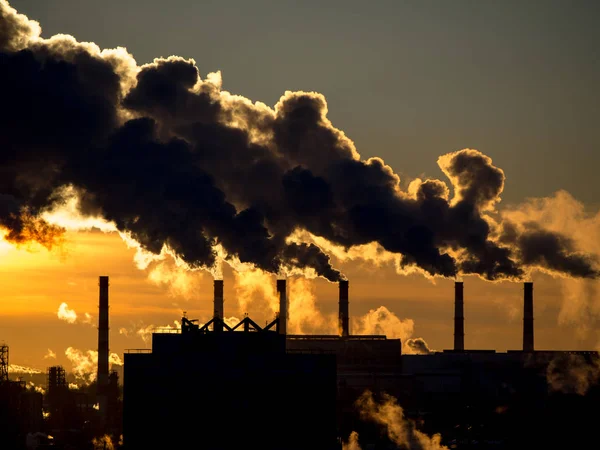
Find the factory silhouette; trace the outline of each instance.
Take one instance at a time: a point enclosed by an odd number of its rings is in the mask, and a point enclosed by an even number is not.
[[[122,373],[110,369],[109,276],[99,276],[98,362],[94,383],[73,389],[63,366],[47,367],[45,392],[36,391],[22,379],[9,379],[9,345],[0,345],[0,449],[186,449],[341,450],[469,448],[595,448],[600,361],[597,351],[536,351],[533,283],[523,283],[523,348],[504,352],[465,348],[464,302],[470,298],[463,282],[455,281],[454,348],[420,354],[402,354],[403,342],[380,335],[355,335],[350,328],[350,284],[315,238],[345,250],[371,244],[399,259],[399,268],[450,279],[470,275],[491,281],[522,280],[534,270],[577,279],[600,280],[595,251],[579,252],[593,236],[583,240],[531,216],[520,220],[496,211],[506,180],[504,171],[478,149],[465,148],[438,156],[437,165],[448,180],[414,178],[404,190],[398,174],[379,156],[362,159],[353,141],[329,120],[326,96],[316,92],[286,90],[273,107],[223,90],[220,71],[201,76],[196,60],[173,55],[140,65],[124,47],[109,49],[62,34],[44,38],[40,25],[0,0],[0,85],[3,89],[0,111],[0,226],[10,244],[36,243],[49,250],[61,244],[65,231],[88,229],[79,219],[67,225],[56,214],[73,208],[79,218],[101,219],[103,231],[115,232],[157,258],[167,253],[189,268],[215,268],[221,258],[233,258],[271,274],[310,273],[339,285],[339,331],[330,335],[288,334],[288,280],[278,278],[279,314],[263,327],[247,315],[235,325],[225,320],[223,279],[214,279],[214,312],[208,323],[183,316],[180,330],[154,330],[151,349],[127,349]]]
[[[212,319],[205,324],[182,316],[180,329],[158,329],[152,334],[152,348],[125,350],[122,385],[117,372],[109,370],[109,276],[99,276],[98,363],[96,381],[85,390],[69,388],[63,366],[48,367],[45,394],[28,389],[23,381],[8,379],[8,345],[0,347],[0,423],[4,449],[179,449],[192,448],[218,450],[249,447],[267,450],[340,450],[354,432],[362,449],[421,448],[471,448],[488,449],[539,448],[586,448],[595,440],[591,431],[597,417],[593,409],[598,403],[600,358],[596,351],[536,351],[534,345],[533,282],[523,282],[523,349],[504,352],[465,349],[464,282],[455,281],[454,348],[425,354],[403,354],[400,339],[389,339],[383,335],[352,335],[350,331],[349,280],[339,280],[339,333],[335,335],[288,335],[288,292],[285,278],[276,281],[280,312],[272,322],[261,327],[247,315],[238,324],[225,323],[223,279],[214,279],[214,310]],[[405,425],[400,437],[390,424],[370,420],[359,400],[367,394],[376,402],[393,401],[403,409],[396,410]],[[424,445],[421,436],[441,435],[439,444]],[[561,383],[562,389],[552,389],[550,378]]]

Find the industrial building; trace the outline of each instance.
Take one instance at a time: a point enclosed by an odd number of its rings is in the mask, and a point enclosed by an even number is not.
[[[26,389],[25,383],[19,380],[10,380],[8,375],[9,359],[9,347],[5,344],[0,344],[0,448],[13,449],[17,450],[24,447],[27,434],[41,431],[43,427],[42,419],[42,394]]]
[[[110,436],[113,442],[118,442],[121,434],[122,418],[122,403],[118,372],[109,370],[108,323],[108,276],[100,276],[99,281],[98,371],[96,383],[76,388],[69,387],[66,370],[60,365],[48,367],[46,371],[46,382],[45,389],[37,390],[21,379],[9,380],[8,367],[9,346],[5,344],[0,345],[0,448],[15,450],[44,449],[65,450],[69,449],[86,450],[93,450],[93,439],[104,436]]]
[[[286,351],[285,326],[277,319],[263,328],[247,317],[232,327],[223,322],[223,280],[214,280],[215,299],[214,318],[202,327],[184,316],[180,333],[153,333],[151,352],[131,351],[124,355],[124,387],[123,442],[126,449],[169,448],[199,448],[213,450],[237,449],[245,447],[259,448],[264,450],[297,449],[331,450],[339,448],[336,423],[336,357],[329,352]]]
[[[144,448],[152,443],[175,449],[191,445],[209,449],[227,449],[253,442],[264,449],[339,448],[352,431],[358,431],[363,448],[384,448],[391,443],[379,427],[366,421],[356,407],[355,401],[365,391],[394,396],[408,417],[425,433],[442,433],[444,444],[452,448],[523,448],[520,444],[548,441],[541,433],[548,423],[585,423],[582,406],[598,400],[598,382],[592,379],[587,394],[553,392],[548,383],[548,370],[574,357],[581,367],[595,367],[600,363],[597,352],[536,351],[534,347],[533,308],[533,282],[523,283],[523,349],[505,352],[464,349],[464,282],[455,282],[454,348],[424,355],[402,355],[400,340],[383,336],[351,335],[349,328],[349,281],[339,281],[339,333],[335,335],[287,335],[288,301],[286,280],[277,280],[280,315],[263,329],[247,317],[232,327],[223,322],[223,280],[214,280],[214,318],[204,325],[183,317],[181,333],[153,333],[152,350],[132,350],[125,354],[124,381],[124,444],[127,449]],[[571,433],[555,432],[551,442],[579,442]]]
[[[152,334],[152,349],[126,351],[124,357],[123,396],[121,403],[119,377],[109,370],[109,276],[100,276],[99,281],[98,382],[86,391],[69,390],[64,369],[58,366],[48,368],[47,392],[43,395],[26,389],[22,382],[8,380],[8,346],[0,347],[0,423],[7,448],[20,449],[26,434],[49,433],[56,437],[54,448],[88,448],[93,436],[110,435],[116,445],[122,432],[124,449],[175,448],[231,449],[246,446],[277,450],[314,449],[339,450],[352,431],[358,432],[362,449],[395,448],[380,425],[371,422],[359,412],[355,401],[367,390],[380,400],[383,394],[390,394],[402,408],[406,418],[425,434],[441,433],[443,445],[453,449],[472,448],[586,448],[593,440],[589,432],[595,424],[594,409],[600,399],[600,357],[596,351],[543,351],[535,350],[533,282],[523,283],[523,348],[505,352],[465,348],[464,283],[454,283],[454,347],[442,351],[416,355],[402,354],[401,340],[379,335],[353,335],[350,330],[349,281],[339,281],[339,332],[334,335],[288,335],[288,293],[286,279],[276,280],[280,314],[263,328],[247,316],[235,325],[224,322],[223,280],[214,280],[214,317],[204,325],[183,316],[181,329]],[[50,414],[42,421],[42,408]]]

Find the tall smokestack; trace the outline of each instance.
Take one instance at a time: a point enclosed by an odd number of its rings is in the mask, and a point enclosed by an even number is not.
[[[104,418],[106,417],[107,397],[107,390],[109,379],[109,307],[108,303],[109,297],[109,276],[99,276],[99,312],[98,335],[98,350],[97,393],[100,413]]]
[[[464,351],[464,295],[463,288],[464,290],[463,282],[455,281],[455,303],[454,326],[454,351]]]
[[[533,282],[524,282],[524,304],[523,327],[523,351],[528,352],[534,351],[533,306]]]
[[[287,294],[287,284],[285,279],[277,280],[276,285],[277,291],[279,295],[279,333],[284,335],[287,334],[288,305]]]
[[[349,284],[348,280],[340,280],[339,283],[339,335],[343,337],[349,336],[349,293],[348,295],[349,288]]]
[[[224,309],[223,280],[218,280],[214,279],[214,309],[213,318],[218,318],[223,320],[224,316]],[[213,322],[213,331],[223,331],[223,327],[222,322]]]

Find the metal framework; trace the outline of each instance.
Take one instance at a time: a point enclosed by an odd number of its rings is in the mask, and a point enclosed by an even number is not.
[[[51,393],[57,392],[58,390],[67,388],[66,375],[65,369],[61,366],[53,366],[48,368],[47,375],[47,384],[48,392]]]
[[[213,317],[210,321],[199,327],[197,319],[188,319],[184,316],[182,319],[181,330],[182,334],[195,332],[200,333],[225,332],[233,332],[237,331],[250,332],[279,332],[279,317],[277,317],[270,323],[262,327],[248,317],[247,316],[234,326],[229,326],[224,320],[219,317]]]
[[[0,344],[0,383],[7,382],[9,381],[8,373],[9,361],[9,349],[8,345],[4,344]]]

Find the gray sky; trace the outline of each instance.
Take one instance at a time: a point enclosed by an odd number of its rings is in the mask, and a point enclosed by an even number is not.
[[[357,1],[223,0],[206,1],[108,0],[97,2],[74,0],[12,0],[12,7],[41,23],[44,38],[57,33],[73,34],[79,41],[92,41],[103,47],[125,46],[140,63],[171,54],[195,58],[202,75],[221,69],[226,90],[273,106],[285,90],[311,90],[323,93],[329,101],[329,118],[352,139],[363,157],[380,156],[406,180],[418,176],[443,177],[435,162],[440,154],[468,147],[484,151],[507,174],[504,203],[521,201],[524,197],[545,197],[562,188],[590,206],[600,207],[600,184],[595,180],[600,160],[599,144],[600,90],[597,85],[600,73],[600,1],[436,0]]]

